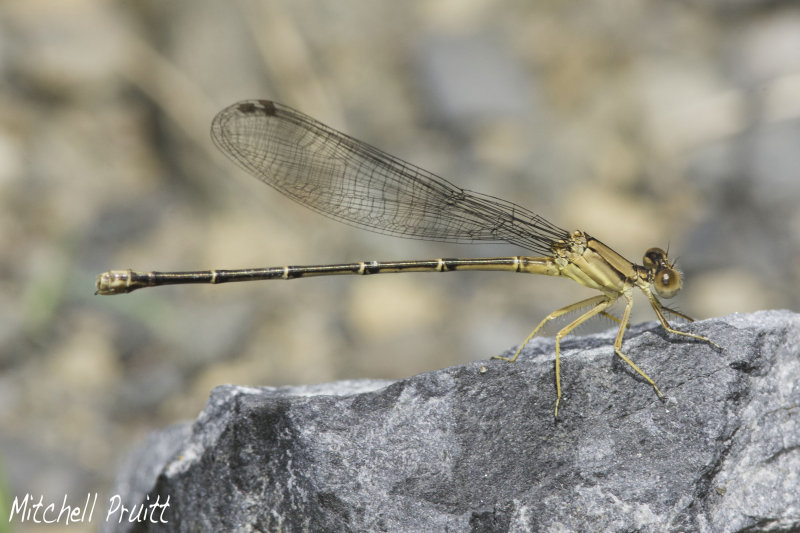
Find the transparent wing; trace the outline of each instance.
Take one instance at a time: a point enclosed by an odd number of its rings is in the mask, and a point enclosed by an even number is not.
[[[523,207],[501,199],[459,188],[442,178],[335,130],[291,108],[267,100],[248,100],[231,105],[220,112],[213,121],[211,131],[213,140],[222,151],[251,174],[297,202],[335,220],[374,232],[409,238],[453,242],[506,242],[546,255],[551,253],[551,242],[568,238],[568,233]]]

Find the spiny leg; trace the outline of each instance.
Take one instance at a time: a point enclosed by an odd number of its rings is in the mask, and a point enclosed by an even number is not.
[[[562,395],[560,381],[560,340],[579,325],[598,314],[602,314],[606,308],[613,304],[616,299],[611,299],[606,296],[599,296],[577,303],[582,304],[591,300],[596,301],[600,301],[594,307],[579,317],[571,323],[559,331],[556,336],[556,347],[555,370],[557,393],[557,397],[554,416],[557,418],[560,400]],[[620,329],[625,330],[625,325],[623,322]]]
[[[694,322],[695,320],[691,317],[671,308],[664,305],[659,301],[658,303],[662,311],[665,311],[669,313],[685,320],[689,322]]]
[[[627,292],[623,293],[627,301],[623,316],[621,320],[622,323],[619,329],[614,343],[615,353],[630,366],[652,386],[660,397],[663,397],[655,382],[645,373],[630,359],[621,351],[622,343],[625,330],[625,324],[628,323],[633,303],[633,297]]]
[[[556,334],[556,347],[555,370],[557,393],[557,398],[555,408],[555,417],[557,417],[559,403],[561,398],[560,371],[560,340],[567,334],[579,325],[597,314],[604,314],[616,319],[613,315],[608,315],[605,311],[614,301],[603,295],[599,295],[575,303],[554,311],[544,318],[520,345],[512,357],[495,356],[492,358],[505,360],[511,362],[515,361],[524,347],[541,329],[547,322],[579,309],[591,306],[593,307]],[[623,330],[625,329],[625,324],[618,320]]]
[[[648,298],[655,313],[664,329],[669,332],[674,334],[692,338],[708,343],[720,350],[722,349],[720,346],[711,340],[703,336],[687,332],[677,330],[671,327],[667,321],[663,313],[663,310],[676,314],[691,321],[692,319],[673,310],[664,306],[653,294],[647,293]]]
[[[622,324],[622,321],[614,315],[610,313],[604,311],[600,313],[599,314],[599,315],[604,317],[610,319],[618,324]],[[630,324],[626,324],[626,329],[630,328]],[[684,315],[680,315],[684,318],[688,318],[687,319],[689,318]],[[672,309],[668,311],[672,312]]]
[[[589,306],[595,306],[599,303],[607,299],[606,296],[601,295],[583,300],[554,311],[542,320],[537,326],[525,339],[520,345],[512,357],[497,356],[493,356],[492,359],[499,359],[511,362],[515,361],[523,349],[537,334],[546,323],[550,321],[573,311]],[[613,319],[617,318],[612,316]]]

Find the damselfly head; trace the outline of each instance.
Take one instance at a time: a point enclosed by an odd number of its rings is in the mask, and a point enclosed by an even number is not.
[[[682,278],[681,274],[668,259],[665,251],[659,248],[650,248],[644,255],[643,260],[643,264],[650,272],[652,277],[651,282],[657,294],[664,298],[671,298],[681,290],[682,286]]]

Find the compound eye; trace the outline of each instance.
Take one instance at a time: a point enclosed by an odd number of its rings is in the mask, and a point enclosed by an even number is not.
[[[682,281],[680,272],[672,268],[662,268],[656,272],[653,284],[658,295],[664,298],[671,298],[682,289]]]
[[[643,259],[643,265],[648,269],[654,269],[659,266],[665,263],[667,259],[667,253],[663,249],[659,248],[650,248],[645,252]]]

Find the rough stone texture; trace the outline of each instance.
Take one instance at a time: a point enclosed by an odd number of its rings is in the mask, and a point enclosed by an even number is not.
[[[481,361],[392,382],[357,381],[305,387],[251,389],[224,385],[214,390],[206,409],[193,424],[156,434],[130,458],[120,475],[117,489],[130,504],[169,496],[168,525],[139,525],[144,530],[181,531],[800,531],[800,316],[783,310],[734,315],[682,327],[712,338],[724,348],[721,352],[703,343],[674,339],[653,322],[632,327],[623,349],[659,384],[667,399],[660,402],[651,388],[612,354],[613,331],[565,341],[561,375],[565,394],[558,420],[554,422],[553,339],[540,339],[531,344],[516,363]]]

